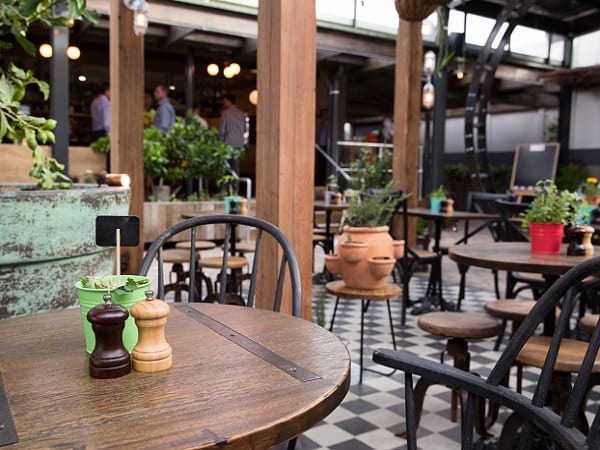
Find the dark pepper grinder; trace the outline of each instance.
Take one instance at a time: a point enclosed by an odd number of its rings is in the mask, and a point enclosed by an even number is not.
[[[90,323],[95,334],[96,342],[95,347],[89,359],[89,371],[91,376],[97,378],[116,378],[130,373],[131,369],[131,361],[130,354],[124,346],[122,340],[122,333],[125,325],[125,321],[129,315],[128,311],[119,305],[113,304],[111,295],[108,294],[103,297],[104,303],[95,307],[88,312],[87,318]]]

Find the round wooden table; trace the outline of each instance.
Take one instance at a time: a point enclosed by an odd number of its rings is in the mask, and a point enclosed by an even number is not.
[[[10,449],[39,448],[125,448],[214,449],[222,447],[234,449],[266,449],[297,436],[327,416],[344,398],[350,384],[350,359],[346,347],[333,334],[313,323],[281,313],[235,306],[196,303],[173,305],[166,327],[166,338],[173,350],[173,368],[153,374],[133,372],[120,378],[103,380],[91,378],[88,373],[88,357],[85,350],[79,309],[2,320],[0,328],[0,369],[19,442]]]
[[[560,253],[554,254],[540,254],[532,253],[530,249],[530,243],[524,242],[495,242],[497,243],[474,244],[468,244],[449,247],[448,256],[454,261],[460,264],[504,271],[536,273],[542,275],[545,280],[545,289],[549,288],[560,276],[579,263],[593,256],[570,256],[566,254],[566,245],[562,246]],[[554,315],[548,315],[544,325],[544,334],[549,335],[553,334],[555,319]]]
[[[368,308],[371,300],[378,301],[385,300],[387,305],[390,328],[394,351],[396,348],[396,344],[390,304],[390,299],[400,297],[402,290],[397,284],[387,284],[381,288],[373,289],[360,289],[350,288],[346,286],[343,280],[338,280],[326,283],[326,291],[331,294],[336,296],[336,301],[330,325],[329,330],[332,331],[339,302],[340,298],[357,300],[361,300],[360,356],[360,363],[359,384],[362,384],[363,362],[364,321],[364,315]],[[382,373],[370,369],[368,370],[378,373]]]

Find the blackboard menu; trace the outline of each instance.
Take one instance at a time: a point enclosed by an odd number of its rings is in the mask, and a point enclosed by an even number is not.
[[[513,165],[510,187],[512,191],[531,190],[534,188],[537,181],[542,180],[550,179],[554,181],[556,175],[559,153],[560,143],[530,143],[528,144],[519,144],[516,150]]]

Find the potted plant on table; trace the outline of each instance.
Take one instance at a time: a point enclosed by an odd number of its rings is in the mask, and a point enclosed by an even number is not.
[[[448,198],[448,194],[445,188],[440,184],[439,188],[429,194],[430,203],[430,207],[431,211],[435,213],[439,213],[441,209],[442,202]]]
[[[585,201],[579,194],[566,190],[559,190],[552,180],[541,180],[536,183],[534,199],[527,210],[523,214],[522,228],[529,228],[532,253],[559,253],[562,240],[565,225],[574,225],[581,206],[585,205]]]
[[[402,255],[404,250],[404,241],[394,241],[388,232],[390,220],[399,202],[406,197],[402,194],[394,191],[394,184],[390,183],[383,189],[370,192],[365,192],[360,196],[353,198],[348,210],[342,234],[339,239],[336,248],[336,254],[325,256],[326,267],[330,272],[340,275],[347,287],[357,289],[376,289],[385,285],[388,277],[392,272],[396,259]]]

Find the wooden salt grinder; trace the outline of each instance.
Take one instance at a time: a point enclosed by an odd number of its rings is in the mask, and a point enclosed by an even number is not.
[[[97,378],[116,378],[130,373],[131,369],[131,359],[129,353],[122,343],[122,333],[125,325],[125,321],[129,315],[128,311],[119,305],[113,304],[111,295],[108,294],[103,297],[104,303],[95,307],[88,312],[87,318],[90,323],[95,334],[96,342],[95,347],[89,359],[89,368],[90,376]]]
[[[165,302],[161,300],[153,298],[154,292],[150,290],[146,292],[146,301],[137,302],[131,309],[131,313],[135,320],[138,330],[138,341],[132,352],[133,369],[137,371],[149,373],[161,371],[168,369],[172,366],[172,349],[165,339],[164,331],[168,315],[170,311],[170,306]]]

